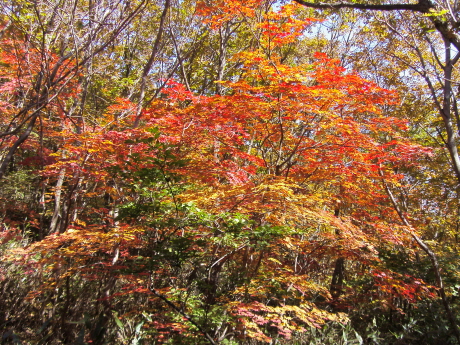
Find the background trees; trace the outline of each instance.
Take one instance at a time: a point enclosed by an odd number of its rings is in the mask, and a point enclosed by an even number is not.
[[[457,195],[451,201],[456,205],[458,198],[458,145],[457,141],[458,129],[455,124],[457,115],[457,97],[453,88],[456,78],[455,66],[458,61],[458,3],[448,1],[420,1],[416,4],[394,3],[390,4],[348,3],[344,2],[331,4],[296,1],[305,6],[320,9],[344,9],[379,10],[384,11],[365,16],[366,35],[371,42],[373,54],[367,54],[373,61],[374,65],[381,66],[374,57],[383,61],[389,61],[395,66],[400,66],[396,69],[399,76],[393,74],[395,80],[402,79],[408,87],[415,79],[425,83],[424,97],[417,91],[411,93],[415,96],[410,98],[419,100],[424,98],[430,100],[431,108],[427,110],[426,115],[416,123],[416,130],[425,132],[423,136],[424,140],[428,140],[427,136],[437,140],[437,146],[444,146],[449,154],[450,164],[456,179],[445,175],[439,180],[443,185],[438,185],[437,194],[447,190]],[[449,316],[453,328],[459,341],[460,337],[453,316]],[[420,114],[420,106],[412,100],[408,105],[410,110],[416,108]],[[444,296],[442,287],[440,292],[447,310],[447,314],[450,315],[447,298]],[[458,219],[455,205],[453,210],[447,211],[454,219]],[[437,121],[432,119],[433,108],[436,109]],[[438,183],[430,179],[429,184],[433,185]],[[400,203],[404,205],[406,201],[405,197]],[[411,119],[416,119],[417,115],[412,115]],[[411,81],[405,81],[409,75]],[[431,200],[438,199],[434,195]],[[394,207],[399,207],[396,202]],[[442,286],[441,281],[437,285]],[[372,32],[372,36],[367,35]]]
[[[151,2],[11,2],[2,6],[1,86],[2,90],[2,185],[0,189],[2,222],[1,299],[6,308],[0,313],[4,339],[34,343],[287,343],[304,342],[335,343],[347,336],[357,343],[421,339],[450,341],[454,338],[441,319],[432,321],[438,306],[436,294],[440,293],[455,325],[457,200],[452,191],[456,185],[455,146],[449,144],[448,118],[456,118],[455,98],[445,96],[454,86],[445,73],[454,78],[456,57],[438,58],[436,49],[456,44],[454,39],[440,46],[430,25],[444,35],[455,23],[439,24],[447,14],[429,2],[408,6],[416,12],[429,13],[418,22],[399,13],[372,16],[334,13],[331,21],[320,23],[307,8],[297,4],[260,1],[165,1]],[[348,29],[348,40],[336,39],[321,27]],[[450,161],[455,170],[450,176],[442,167]],[[425,99],[430,97],[438,108],[430,108]],[[439,286],[441,269],[447,286]],[[384,30],[396,30],[391,38]],[[419,86],[428,81],[426,92]]]

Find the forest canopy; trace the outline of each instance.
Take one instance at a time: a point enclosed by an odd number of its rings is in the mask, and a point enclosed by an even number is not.
[[[456,1],[333,1],[219,0],[105,0],[35,1],[9,0],[0,5],[0,328],[3,344],[460,344],[459,301],[460,158],[458,154],[460,119],[458,107],[460,42],[460,8]]]

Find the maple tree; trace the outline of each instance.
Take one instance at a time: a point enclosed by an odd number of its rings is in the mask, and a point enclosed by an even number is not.
[[[384,3],[352,2],[317,3],[306,1],[295,1],[305,6],[328,11],[332,9],[356,9],[369,11],[361,15],[355,13],[351,16],[361,18],[366,25],[361,34],[370,50],[361,52],[360,61],[355,64],[356,68],[363,69],[363,61],[372,60],[373,68],[377,67],[379,76],[385,75],[386,64],[391,63],[390,72],[391,78],[386,79],[392,85],[397,85],[401,92],[412,95],[406,98],[407,104],[401,109],[409,115],[418,133],[414,135],[425,142],[430,141],[432,145],[446,150],[440,149],[436,159],[438,166],[431,164],[422,175],[412,172],[408,174],[425,181],[423,189],[431,195],[410,194],[398,199],[393,197],[395,209],[403,210],[411,216],[426,238],[432,239],[433,249],[422,248],[430,257],[438,276],[437,283],[447,316],[458,342],[460,338],[455,313],[451,311],[450,300],[455,300],[446,296],[436,256],[442,258],[447,247],[455,252],[457,242],[455,232],[457,220],[458,182],[458,150],[456,138],[458,134],[457,95],[453,88],[457,75],[455,67],[458,61],[458,3],[453,1],[420,1],[410,4],[403,2]],[[443,222],[443,229],[449,229],[450,236],[439,239],[437,224]],[[446,201],[440,199],[447,200],[448,207],[441,211],[438,206]],[[401,222],[408,224],[407,216],[401,216]],[[446,170],[447,165],[452,168],[453,174],[449,175]],[[407,208],[408,203],[412,203],[415,207]],[[395,79],[404,84],[395,84]],[[452,198],[445,196],[451,193]],[[436,175],[435,179],[428,177]]]
[[[423,280],[417,270],[401,272],[400,267],[392,267],[391,255],[403,255],[409,265],[416,263],[418,231],[400,220],[408,217],[393,198],[392,190],[407,185],[407,171],[420,169],[432,150],[407,139],[408,120],[395,116],[398,95],[342,67],[340,61],[320,52],[303,59],[296,47],[314,22],[302,6],[291,3],[275,7],[264,1],[192,1],[178,4],[168,1],[152,4],[137,3],[128,22],[122,21],[108,37],[90,57],[68,58],[58,65],[60,50],[49,49],[49,66],[42,64],[45,49],[24,48],[25,36],[6,40],[0,52],[5,126],[17,128],[13,134],[6,131],[1,153],[6,166],[3,179],[13,184],[14,178],[36,187],[35,193],[2,189],[2,301],[12,307],[0,314],[5,322],[5,338],[68,343],[208,343],[219,344],[287,342],[302,338],[327,324],[336,327],[352,323],[353,312],[370,304],[382,313],[396,311],[402,315],[411,305],[434,299],[436,288]],[[21,112],[21,99],[13,86],[21,83],[33,95],[37,75],[55,69],[57,77],[55,97],[49,92],[43,107],[36,113]],[[149,33],[139,32],[142,21],[134,15],[143,11],[158,20],[150,48],[129,40]],[[21,131],[18,113],[27,121],[40,121],[40,131],[33,124],[24,141],[13,136]],[[125,78],[109,86],[103,67],[108,66]],[[153,72],[170,55],[176,59],[165,74]],[[8,198],[14,198],[22,208],[19,216],[9,213]],[[18,164],[4,159],[14,145]],[[27,73],[21,74],[26,54],[30,62]],[[119,64],[109,64],[113,56],[122,57]],[[191,39],[178,40],[185,31]],[[182,20],[174,27],[172,16]],[[138,31],[130,34],[130,24]]]

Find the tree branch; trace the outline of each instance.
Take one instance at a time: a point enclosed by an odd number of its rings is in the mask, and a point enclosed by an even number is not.
[[[456,322],[456,318],[453,313],[448,299],[446,295],[441,274],[441,270],[436,255],[432,250],[415,232],[413,228],[399,206],[384,177],[383,171],[379,168],[379,174],[382,179],[382,183],[387,194],[390,199],[392,204],[400,219],[406,228],[406,232],[415,240],[417,244],[428,256],[431,262],[435,276],[437,288],[447,315],[447,317],[451,324],[453,333],[460,344],[460,332]]]
[[[367,10],[389,11],[404,10],[424,13],[428,13],[430,9],[434,9],[434,5],[428,0],[420,0],[415,4],[364,4],[344,2],[325,3],[323,2],[314,3],[309,1],[301,0],[293,0],[297,3],[304,6],[317,9],[341,9],[345,8]]]
[[[160,298],[162,300],[170,307],[181,315],[188,321],[196,327],[209,342],[212,345],[217,345],[217,344],[211,336],[195,321],[187,314],[172,302],[169,300],[155,289],[152,284],[150,287],[150,291],[156,296]]]
[[[37,111],[30,121],[29,124],[26,129],[22,134],[15,142],[9,150],[8,153],[3,160],[3,161],[0,167],[0,179],[3,177],[6,172],[8,165],[12,159],[14,154],[19,146],[25,141],[26,141],[32,131],[32,130],[39,115],[39,112]]]

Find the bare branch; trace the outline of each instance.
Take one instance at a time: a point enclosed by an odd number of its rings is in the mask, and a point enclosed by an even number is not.
[[[326,3],[322,2],[316,3],[311,2],[302,0],[293,0],[296,2],[304,6],[317,9],[342,9],[346,8],[351,9],[370,10],[383,11],[390,11],[405,10],[418,12],[423,13],[428,13],[430,9],[434,9],[434,5],[428,0],[419,0],[417,4],[369,4],[365,3],[361,4],[357,3],[342,2]]]

